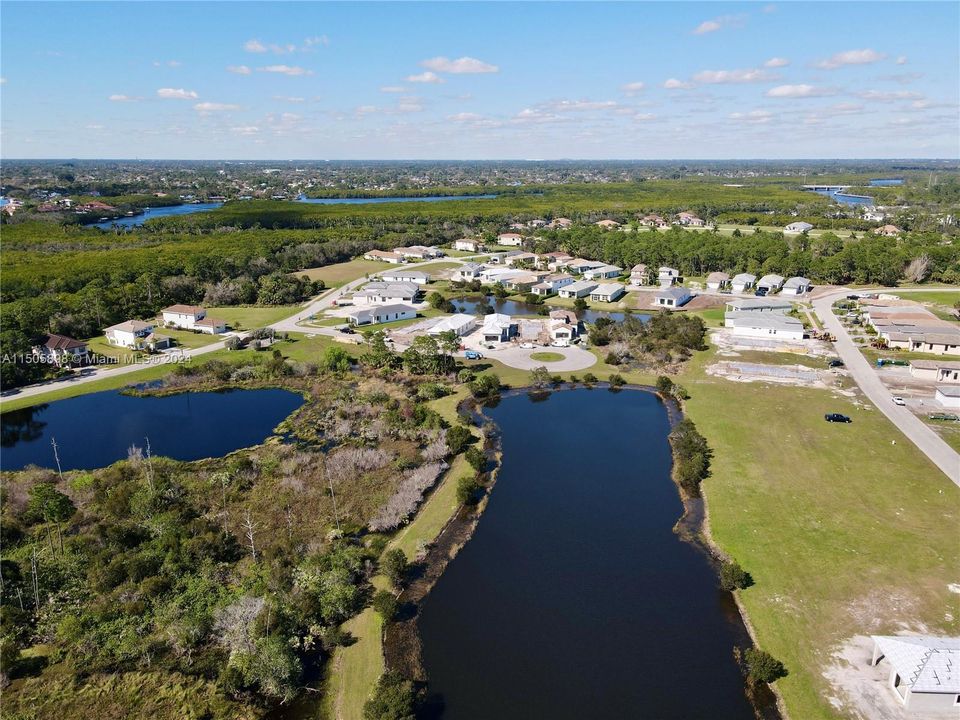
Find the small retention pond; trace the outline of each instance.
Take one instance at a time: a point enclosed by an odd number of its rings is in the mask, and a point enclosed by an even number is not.
[[[509,396],[485,412],[502,430],[503,463],[497,482],[473,537],[450,563],[424,602],[419,619],[423,658],[431,692],[442,696],[445,720],[527,720],[531,718],[613,720],[628,718],[746,720],[754,718],[732,650],[744,631],[728,594],[720,592],[707,556],[672,531],[684,508],[670,474],[672,459],[667,437],[670,428],[666,409],[655,395],[646,392],[579,389],[554,393],[536,400],[526,395]]]
[[[270,435],[276,426],[304,402],[300,395],[279,388],[220,392],[199,392],[153,397],[128,396],[116,391],[101,392],[4,413],[0,417],[2,448],[0,452],[0,470],[19,470],[30,464],[51,468],[57,467],[51,442],[56,439],[62,470],[89,469],[107,466],[126,457],[130,446],[144,447],[148,437],[152,454],[186,461],[222,456],[237,449],[259,444]]]

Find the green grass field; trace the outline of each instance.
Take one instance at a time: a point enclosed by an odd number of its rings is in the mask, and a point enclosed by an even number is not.
[[[356,258],[350,261],[296,272],[296,276],[306,276],[313,280],[323,280],[327,287],[339,287],[363,276],[397,268],[398,266],[383,262],[366,260],[362,258]]]
[[[298,305],[285,305],[281,306],[224,306],[207,308],[209,316],[222,319],[227,322],[231,329],[252,329],[267,326],[293,315],[301,309]]]
[[[536,352],[531,354],[530,357],[532,360],[544,362],[548,363],[561,361],[565,358],[562,354],[554,352],[545,351],[543,352]]]
[[[776,683],[791,717],[814,720],[838,717],[827,698],[821,673],[837,645],[854,634],[892,633],[904,627],[957,635],[956,599],[946,587],[960,561],[956,539],[960,491],[876,410],[861,407],[829,391],[731,382],[703,373],[712,352],[698,357],[680,380],[691,394],[685,408],[713,449],[712,475],[704,483],[712,537],[753,576],[756,585],[739,594],[761,646],[783,661],[791,674]],[[841,412],[854,418],[851,425],[835,425],[823,421],[825,412]]]

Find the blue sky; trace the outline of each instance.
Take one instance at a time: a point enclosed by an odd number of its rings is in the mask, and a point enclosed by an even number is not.
[[[604,3],[304,3],[56,3],[4,1],[0,7],[2,157],[336,159],[632,158],[637,159],[698,158],[959,157],[960,153],[960,4],[954,2]]]

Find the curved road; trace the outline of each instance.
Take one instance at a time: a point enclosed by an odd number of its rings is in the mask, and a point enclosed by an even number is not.
[[[956,484],[960,486],[960,455],[908,408],[894,404],[890,390],[883,384],[875,370],[856,346],[837,316],[832,313],[832,304],[852,291],[841,289],[821,296],[811,302],[825,329],[836,337],[835,348],[851,376],[869,400],[912,442]]]

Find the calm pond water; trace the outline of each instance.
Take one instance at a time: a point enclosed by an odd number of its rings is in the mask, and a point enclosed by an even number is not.
[[[903,185],[904,181],[902,178],[893,178],[891,179],[872,179],[868,182],[870,186],[877,186],[881,187],[886,186],[898,186]]]
[[[541,306],[510,300],[499,300],[489,295],[489,302],[496,312],[516,316],[536,316]],[[626,315],[622,312],[608,312],[600,310],[589,309],[575,313],[582,322],[593,323],[600,317],[607,317],[618,322],[622,321]],[[470,314],[478,314],[477,312],[480,302],[474,295],[468,299],[451,298],[451,302],[458,308],[458,312]],[[634,317],[644,321],[650,318],[649,314],[641,313],[633,313]]]
[[[214,203],[200,203],[154,208],[147,208],[142,214],[119,218],[105,222],[93,224],[93,227],[110,230],[115,226],[126,229],[143,225],[145,221],[156,217],[175,216],[207,211],[221,207],[223,203],[218,202]]]
[[[115,391],[101,392],[0,414],[0,446],[0,470],[18,470],[29,464],[52,468],[56,465],[50,440],[56,438],[63,470],[104,467],[127,457],[127,450],[133,444],[143,447],[148,436],[153,454],[186,461],[222,456],[234,450],[259,444],[272,433],[273,428],[304,402],[297,393],[276,389],[223,391],[186,393],[161,397],[133,397]]]
[[[481,194],[479,195],[445,196],[403,197],[375,197],[335,198],[310,198],[301,195],[297,198],[298,202],[317,204],[368,204],[410,202],[435,202],[457,200],[492,199],[498,196],[494,194]]]
[[[812,191],[828,197],[839,203],[850,205],[874,205],[874,200],[872,197],[860,196],[855,196],[846,194],[841,191],[819,190]]]
[[[442,695],[445,720],[527,720],[531,718],[613,720],[628,718],[750,720],[754,717],[732,654],[739,626],[704,555],[672,531],[684,508],[670,476],[667,411],[654,395],[640,391],[577,390],[557,392],[538,402],[525,395],[509,397],[487,412],[502,430],[503,463],[499,478],[473,538],[448,566],[423,605],[419,622],[431,692]]]

